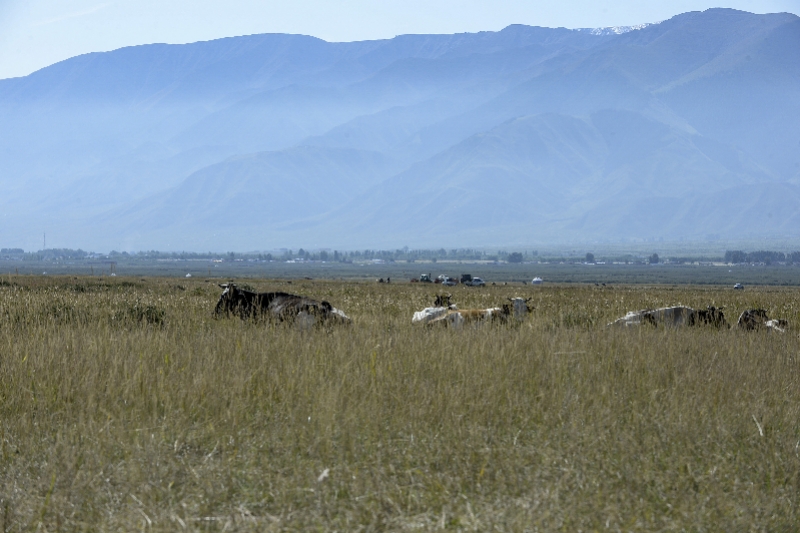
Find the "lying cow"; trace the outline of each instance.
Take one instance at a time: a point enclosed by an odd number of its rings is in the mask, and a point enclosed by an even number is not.
[[[426,324],[446,314],[450,310],[458,309],[456,305],[451,303],[451,294],[446,295],[437,295],[434,302],[433,307],[426,308],[421,311],[415,312],[412,318],[412,324]]]
[[[306,325],[317,323],[350,323],[350,319],[342,311],[335,308],[327,301],[318,301],[305,297],[282,292],[276,292],[258,293],[238,288],[234,283],[227,283],[218,285],[224,290],[215,308],[215,316],[228,316],[232,314],[238,316],[242,319],[255,318],[262,318],[278,322],[296,322]]]
[[[720,328],[727,325],[722,309],[710,305],[704,310],[697,310],[684,306],[673,306],[655,309],[647,309],[629,312],[623,317],[607,325],[617,327],[631,327],[645,324],[653,326],[675,327],[705,325],[709,325]]]
[[[737,328],[750,331],[764,329],[783,333],[788,326],[788,321],[781,319],[770,319],[764,309],[750,309],[742,312],[737,322]]]
[[[522,321],[534,308],[528,305],[530,298],[526,299],[520,298],[509,298],[510,304],[504,304],[500,307],[481,309],[449,310],[441,316],[426,323],[430,326],[435,326],[460,327],[466,324],[489,323],[497,322],[502,323],[507,323],[512,314],[517,321]]]

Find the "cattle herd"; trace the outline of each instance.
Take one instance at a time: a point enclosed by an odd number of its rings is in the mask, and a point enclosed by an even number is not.
[[[245,319],[265,319],[271,321],[297,324],[301,326],[350,324],[351,320],[344,312],[334,307],[328,302],[282,292],[268,292],[260,293],[239,288],[234,283],[220,284],[223,291],[216,305],[214,313],[216,317],[233,315]],[[508,302],[497,307],[478,309],[460,309],[451,300],[451,295],[437,295],[432,306],[412,314],[412,323],[433,327],[445,327],[458,328],[467,324],[500,323],[521,322],[535,308],[529,304],[531,298],[508,298]],[[629,312],[624,316],[608,324],[608,327],[619,327],[624,328],[640,326],[663,327],[682,327],[705,326],[717,328],[729,327],[721,307],[710,306],[698,310],[685,306],[680,305],[653,309],[646,309]],[[782,319],[770,319],[764,309],[747,309],[740,314],[735,327],[744,330],[762,330],[785,332],[789,322]]]

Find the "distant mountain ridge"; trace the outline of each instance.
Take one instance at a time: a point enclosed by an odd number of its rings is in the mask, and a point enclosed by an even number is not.
[[[248,250],[284,247],[504,246],[509,244],[676,239],[798,238],[800,200],[800,18],[790,14],[757,15],[728,9],[710,9],[642,26],[569,30],[512,25],[499,32],[445,35],[406,35],[387,40],[338,43],[297,35],[253,35],[185,45],[147,45],[76,57],[21,78],[0,81],[0,180],[6,194],[0,199],[0,243],[31,248],[45,230],[49,241],[95,249]]]

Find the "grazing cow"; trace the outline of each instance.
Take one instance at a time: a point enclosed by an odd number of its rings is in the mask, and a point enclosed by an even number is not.
[[[749,331],[764,329],[783,333],[788,326],[788,322],[783,319],[770,319],[764,309],[749,309],[742,312],[737,322],[737,328]]]
[[[466,324],[473,324],[491,322],[497,322],[504,323],[508,322],[509,317],[513,314],[517,321],[522,321],[534,308],[528,305],[530,298],[526,299],[520,298],[509,298],[512,304],[504,304],[500,307],[483,309],[449,310],[441,316],[426,323],[431,326],[438,325],[458,328]]]
[[[653,326],[676,327],[702,325],[711,325],[719,328],[727,325],[722,309],[710,305],[704,310],[697,310],[684,306],[673,306],[663,308],[634,311],[629,312],[623,317],[607,325],[609,326],[620,327],[630,327],[645,324]]]
[[[280,292],[258,293],[238,288],[233,282],[219,285],[224,290],[215,308],[215,316],[237,314],[241,319],[256,318],[263,318],[279,322],[296,322],[306,325],[317,323],[350,323],[350,319],[342,311],[335,308],[327,301],[319,301],[301,296]]]
[[[456,305],[451,303],[451,294],[445,295],[437,295],[434,302],[433,307],[426,308],[421,311],[415,312],[412,318],[412,324],[422,323],[426,324],[448,312],[448,310],[453,310],[458,309]]]

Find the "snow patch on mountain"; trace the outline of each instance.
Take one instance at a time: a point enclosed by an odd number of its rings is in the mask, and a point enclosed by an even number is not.
[[[593,35],[603,36],[624,34],[633,31],[640,30],[652,25],[660,24],[661,21],[651,23],[646,23],[629,26],[618,26],[594,28],[578,28],[573,31],[587,32]]]

